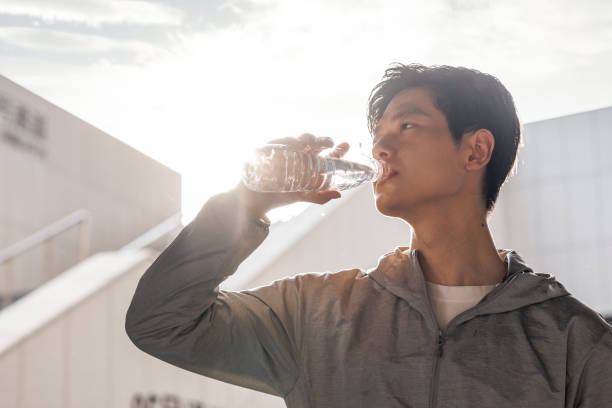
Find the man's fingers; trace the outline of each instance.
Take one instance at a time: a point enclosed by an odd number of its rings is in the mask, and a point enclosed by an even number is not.
[[[298,139],[299,140],[304,143],[307,144],[314,144],[316,137],[313,135],[309,133],[304,133],[299,136]]]
[[[296,139],[299,141],[300,147],[300,151],[305,152],[310,152],[315,143],[316,139],[314,135],[307,133],[305,133],[301,135]]]
[[[316,137],[310,134],[304,134],[300,136],[300,140],[305,144],[303,151],[316,155],[320,153],[323,150],[333,147],[334,143],[332,139],[328,137]]]
[[[332,138],[328,137],[317,137],[315,141],[315,143],[319,146],[326,147],[324,148],[329,148],[334,146],[334,142]]]
[[[349,143],[343,142],[336,146],[336,147],[333,151],[328,154],[328,157],[335,158],[340,158],[345,155],[348,151],[350,147]]]
[[[312,153],[314,154],[318,154],[322,151],[330,148],[334,146],[334,141],[330,138],[318,138],[315,145],[312,149]]]

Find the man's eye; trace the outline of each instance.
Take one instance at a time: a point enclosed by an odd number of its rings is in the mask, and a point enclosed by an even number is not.
[[[401,126],[402,129],[406,129],[414,127],[415,126],[411,123],[403,123]]]

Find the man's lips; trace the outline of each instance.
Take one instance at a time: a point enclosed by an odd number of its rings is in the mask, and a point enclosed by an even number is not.
[[[382,177],[381,178],[376,184],[378,185],[384,182],[398,174],[395,170],[388,170],[384,172]]]

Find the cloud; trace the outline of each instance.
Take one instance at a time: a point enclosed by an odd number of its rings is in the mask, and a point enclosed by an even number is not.
[[[40,19],[47,22],[76,22],[98,27],[102,24],[114,24],[123,23],[149,25],[179,25],[184,14],[178,9],[167,5],[138,0],[55,0],[51,3],[47,0],[3,0],[0,10],[1,14],[18,15],[24,15]]]
[[[0,27],[0,37],[2,41],[13,46],[36,52],[41,52],[47,54],[51,53],[80,54],[98,55],[102,56],[107,53],[120,51],[131,52],[137,51],[142,53],[147,51],[151,52],[154,48],[145,43],[134,41],[119,41],[111,39],[98,35],[87,35],[30,27]]]
[[[105,58],[120,64],[141,64],[145,61],[180,46],[181,37],[231,26],[265,9],[266,5],[258,5],[249,0],[206,0],[180,0],[174,1],[152,0],[147,1],[65,0],[55,1],[52,6],[46,0],[5,0],[0,7],[0,55],[21,57],[31,60],[63,59],[67,62],[81,63],[87,65]]]

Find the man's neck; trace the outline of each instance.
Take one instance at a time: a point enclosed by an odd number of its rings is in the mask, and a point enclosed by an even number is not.
[[[469,286],[492,285],[499,283],[504,278],[506,267],[496,249],[484,214],[475,212],[471,214],[454,211],[450,212],[438,211],[437,214],[443,214],[434,218],[430,218],[425,222],[411,224],[414,229],[410,248],[418,250],[418,258],[426,281],[449,286]]]

